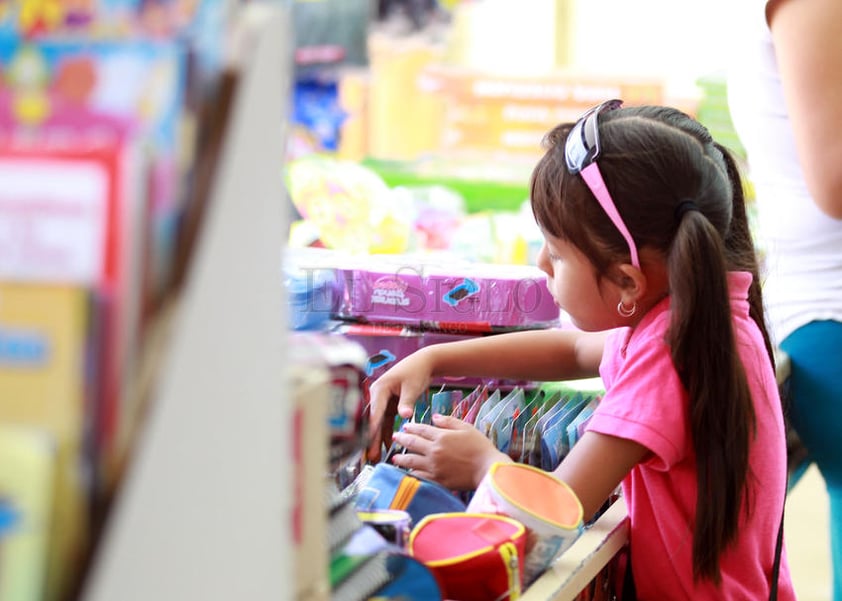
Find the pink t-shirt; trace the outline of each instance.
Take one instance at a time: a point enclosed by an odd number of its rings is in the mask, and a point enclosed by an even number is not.
[[[638,442],[652,451],[652,457],[635,467],[622,483],[630,518],[633,573],[639,599],[694,599],[761,600],[769,597],[769,582],[785,493],[785,467],[786,457],[783,418],[775,376],[768,360],[760,331],[748,315],[747,291],[752,277],[747,272],[729,273],[732,308],[739,352],[746,370],[756,412],[757,430],[750,452],[753,510],[749,517],[743,517],[736,545],[723,554],[721,563],[722,583],[718,590],[709,580],[695,587],[692,575],[692,546],[697,486],[694,454],[689,426],[687,394],[680,382],[664,338],[670,322],[669,298],[656,305],[633,331],[623,328],[609,337],[600,369],[606,392],[587,429]],[[781,563],[778,599],[788,601],[795,597],[784,551]]]

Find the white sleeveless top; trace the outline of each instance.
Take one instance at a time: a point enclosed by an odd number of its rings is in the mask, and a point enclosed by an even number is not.
[[[758,205],[758,237],[766,256],[763,267],[765,300],[774,339],[778,344],[796,329],[814,320],[842,320],[842,222],[830,218],[818,209],[807,190],[798,160],[792,131],[788,119],[771,36],[765,17],[765,0],[736,3],[747,12],[734,51],[728,78],[729,102],[733,123],[747,152],[750,179],[755,188]]]

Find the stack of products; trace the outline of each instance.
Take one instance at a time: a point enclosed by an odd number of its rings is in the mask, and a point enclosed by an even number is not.
[[[408,601],[433,601],[443,598],[440,586],[431,570],[420,561],[409,556],[406,551],[409,535],[408,519],[405,512],[395,511],[384,511],[362,512],[356,508],[353,496],[334,488],[329,491],[329,533],[330,561],[329,570],[331,599],[342,601],[364,601],[371,598],[386,599],[402,599]]]
[[[296,599],[316,601],[328,598],[351,601],[367,599],[376,595],[390,599],[400,594],[405,599],[423,601],[442,598],[438,585],[430,570],[402,552],[408,540],[410,519],[406,513],[396,511],[389,515],[360,512],[350,491],[354,482],[358,482],[367,425],[365,421],[364,374],[365,352],[358,344],[342,337],[318,332],[297,332],[290,339],[296,350],[291,371],[295,402],[292,416],[294,437],[291,458],[294,464],[295,496],[292,516],[296,563]]]
[[[455,493],[434,482],[423,479],[385,462],[366,469],[355,483],[341,494],[352,501],[359,517],[380,524],[395,524],[397,514],[407,534],[394,538],[378,529],[394,552],[407,554],[419,561],[431,571],[443,594],[440,598],[461,600],[514,599],[575,542],[584,530],[582,505],[571,489],[547,471],[517,463],[497,463],[493,465],[468,504],[461,502]]]
[[[376,378],[393,364],[423,346],[510,331],[555,327],[559,326],[559,311],[545,285],[545,275],[535,267],[486,265],[451,259],[389,255],[351,257],[327,250],[308,249],[303,253],[293,254],[286,268],[290,321],[293,327],[328,330],[359,342],[368,353],[367,376]],[[482,383],[500,385],[499,381],[458,380],[458,386],[465,388]],[[507,386],[530,383],[506,382]],[[441,382],[454,384],[450,379]]]

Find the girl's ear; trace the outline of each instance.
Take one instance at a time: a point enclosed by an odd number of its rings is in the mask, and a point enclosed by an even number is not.
[[[636,302],[641,299],[646,295],[649,283],[646,276],[642,270],[627,262],[616,266],[620,273],[619,281],[617,282],[623,300],[629,303]]]

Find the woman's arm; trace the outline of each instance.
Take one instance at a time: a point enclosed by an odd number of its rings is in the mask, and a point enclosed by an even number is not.
[[[772,35],[786,103],[794,134],[797,150],[807,187],[819,208],[830,217],[842,220],[842,108],[842,3],[837,0],[770,0],[767,5],[767,17]]]

